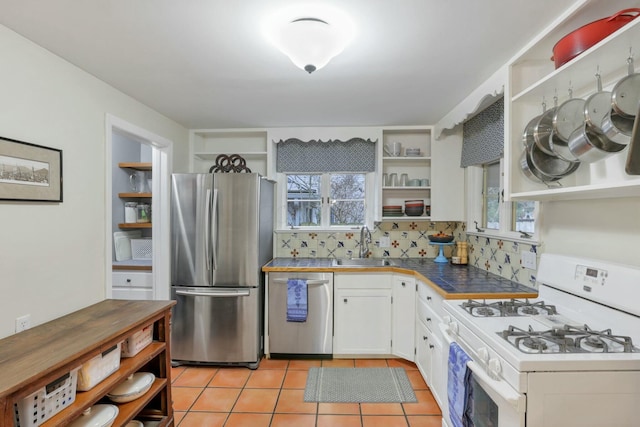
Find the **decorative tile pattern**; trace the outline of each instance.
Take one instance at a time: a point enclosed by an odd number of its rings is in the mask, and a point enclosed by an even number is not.
[[[372,242],[369,246],[369,257],[378,258],[407,258],[428,259],[437,257],[439,248],[429,242],[428,235],[440,232],[453,233],[456,241],[467,241],[469,264],[525,286],[536,288],[535,271],[522,267],[520,253],[524,251],[531,251],[540,256],[540,248],[535,245],[481,236],[467,236],[465,222],[398,221],[398,222],[377,222],[372,230]],[[361,244],[359,230],[339,232],[305,232],[298,230],[293,232],[289,231],[276,232],[277,248],[275,258],[340,258],[358,256]],[[456,246],[445,246],[444,251],[445,257],[451,257]],[[380,247],[380,237],[389,237],[390,247]]]

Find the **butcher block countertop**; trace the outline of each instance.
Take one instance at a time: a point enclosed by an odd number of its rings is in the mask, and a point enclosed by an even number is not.
[[[347,272],[351,273],[392,272],[404,274],[412,274],[418,279],[429,285],[446,299],[521,298],[534,298],[538,296],[536,290],[472,266],[457,266],[446,263],[436,263],[431,259],[401,258],[390,258],[391,266],[364,267],[336,266],[331,258],[276,258],[269,262],[261,269],[265,272],[298,272],[302,271],[325,272]]]

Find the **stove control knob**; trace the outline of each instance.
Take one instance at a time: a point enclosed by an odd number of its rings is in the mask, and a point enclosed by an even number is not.
[[[489,357],[490,357],[488,350],[486,347],[481,347],[478,351],[478,355],[482,363],[483,362],[485,364],[489,361]]]
[[[489,360],[488,369],[488,373],[491,377],[495,379],[499,379],[501,375],[502,370],[500,361],[494,358]]]
[[[444,317],[443,315],[443,320],[444,324],[448,324],[447,325],[451,323],[451,316],[447,315],[445,315]]]

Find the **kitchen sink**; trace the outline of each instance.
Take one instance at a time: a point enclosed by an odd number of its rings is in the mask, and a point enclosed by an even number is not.
[[[354,267],[374,267],[391,266],[395,265],[391,261],[386,259],[366,258],[350,258],[346,259],[333,259],[333,266]]]

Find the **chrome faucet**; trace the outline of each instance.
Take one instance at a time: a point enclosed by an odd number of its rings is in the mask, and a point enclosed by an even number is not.
[[[369,245],[372,241],[372,237],[370,231],[365,224],[360,231],[360,246],[359,257],[364,258],[368,256],[369,252]]]

